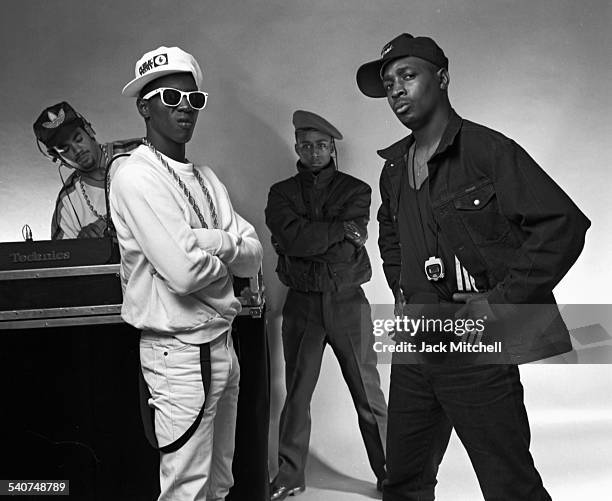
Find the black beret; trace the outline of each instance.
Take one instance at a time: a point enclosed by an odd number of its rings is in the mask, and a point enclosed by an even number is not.
[[[343,138],[342,134],[330,123],[322,117],[314,113],[302,110],[298,110],[294,112],[292,121],[296,131],[306,129],[314,129],[324,133],[328,134],[333,138],[340,140]]]

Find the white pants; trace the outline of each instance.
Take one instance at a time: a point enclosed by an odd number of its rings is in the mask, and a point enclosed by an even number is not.
[[[188,441],[175,452],[160,453],[160,501],[211,501],[224,499],[233,483],[232,471],[239,378],[239,367],[230,332],[210,342],[211,366],[211,379],[210,392],[200,424]],[[172,336],[162,336],[156,333],[146,331],[141,334],[140,345],[140,355],[142,371],[151,395],[149,404],[155,411],[155,432],[160,447],[167,445],[180,437],[194,421],[204,401],[204,392],[200,364],[200,346],[184,343]]]

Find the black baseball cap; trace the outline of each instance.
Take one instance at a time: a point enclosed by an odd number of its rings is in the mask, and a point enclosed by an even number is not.
[[[86,128],[86,124],[85,119],[79,114],[74,109],[69,103],[64,101],[48,107],[43,110],[33,125],[33,127],[36,138],[50,148],[60,145],[64,141],[68,139],[74,130],[78,127]]]
[[[410,56],[417,57],[428,61],[441,68],[448,69],[448,59],[442,50],[433,39],[426,37],[416,37],[407,33],[403,33],[386,44],[382,49],[380,58],[364,64],[358,69],[356,78],[358,86],[362,93],[369,97],[386,97],[386,93],[382,84],[381,73],[384,66],[389,62],[398,58]]]

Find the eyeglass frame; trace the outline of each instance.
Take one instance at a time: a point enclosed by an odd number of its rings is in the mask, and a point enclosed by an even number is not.
[[[142,100],[148,100],[155,96],[156,94],[160,94],[160,99],[163,104],[168,107],[175,108],[179,106],[183,99],[183,97],[187,97],[187,101],[191,108],[199,111],[204,109],[208,102],[208,98],[209,94],[206,92],[198,90],[194,91],[182,91],[182,90],[170,87],[160,87],[142,96]],[[163,97],[163,90],[172,90],[177,92],[180,94],[180,98],[177,104],[173,105],[166,103]],[[196,93],[204,95],[204,105],[200,108],[193,106],[190,100],[190,95]]]
[[[332,151],[334,143],[332,139],[329,144],[325,143],[313,144],[312,143],[306,144],[297,144],[297,148],[301,151],[311,154],[316,150],[320,152]]]

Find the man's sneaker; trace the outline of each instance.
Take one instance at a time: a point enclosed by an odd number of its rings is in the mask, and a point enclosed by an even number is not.
[[[288,487],[282,485],[277,487],[271,486],[271,490],[270,501],[280,501],[284,500],[287,496],[295,496],[300,494],[306,490],[304,485],[292,487]]]

